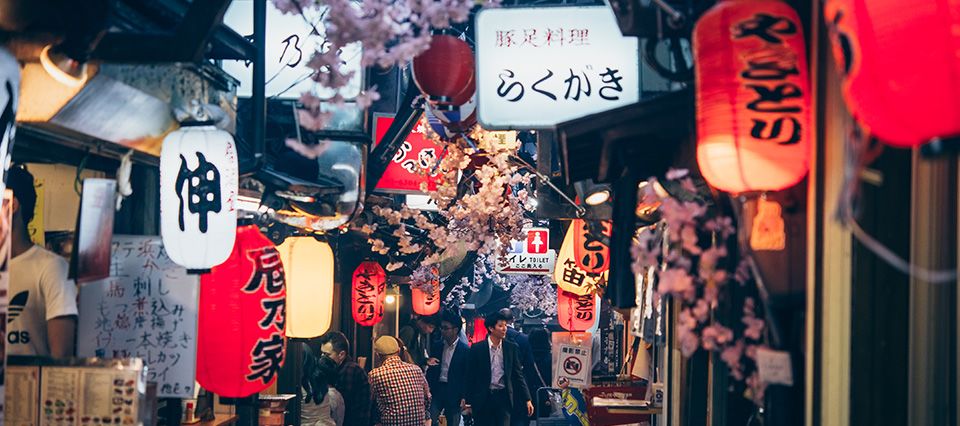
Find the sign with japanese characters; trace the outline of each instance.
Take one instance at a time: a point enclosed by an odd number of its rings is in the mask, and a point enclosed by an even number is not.
[[[577,239],[575,234],[583,230],[579,220],[574,220],[568,228],[558,255],[556,266],[553,272],[553,277],[559,288],[576,295],[596,294],[601,289],[606,286],[609,273],[608,269],[601,272],[590,272],[580,267],[576,259],[576,252],[575,247]]]
[[[80,287],[78,343],[78,355],[84,357],[115,358],[137,357],[142,359],[148,368],[148,381],[157,382],[159,397],[188,398],[194,396],[194,386],[199,282],[197,275],[188,275],[184,268],[176,264],[167,256],[159,237],[118,235],[113,237],[110,262],[110,277]]]
[[[550,7],[546,8],[520,8],[484,9],[477,15],[477,65],[478,119],[485,129],[531,129],[551,127],[562,122],[634,103],[640,100],[638,38],[622,36],[610,7]]]
[[[572,333],[554,333],[552,337],[554,350],[552,358],[553,364],[553,385],[558,388],[567,385],[574,388],[582,388],[590,385],[592,366],[592,337],[591,333],[570,332]]]
[[[395,193],[422,193],[421,184],[426,182],[429,190],[436,190],[436,183],[440,173],[437,164],[440,153],[440,148],[427,138],[424,126],[418,122],[411,131],[393,157],[376,187],[376,191]],[[375,129],[376,141],[380,141],[387,132],[394,119],[392,116],[376,116],[375,123]]]
[[[512,241],[511,246],[505,259],[499,260],[496,264],[496,272],[504,274],[548,275],[553,271],[557,256],[556,251],[548,248],[549,240],[549,228],[528,228],[523,231],[526,239],[517,241]]]

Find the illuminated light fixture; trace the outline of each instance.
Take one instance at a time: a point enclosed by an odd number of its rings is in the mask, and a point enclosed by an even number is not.
[[[287,237],[278,248],[285,273],[286,295],[286,336],[293,338],[312,338],[322,335],[330,328],[332,317],[334,278],[334,254],[328,243],[318,240],[311,236]]]
[[[596,206],[602,204],[606,202],[610,199],[610,191],[606,189],[601,190],[597,191],[590,194],[584,200],[585,204],[592,206]]]
[[[392,295],[387,295],[385,298],[385,302],[388,304],[394,304],[396,301],[396,296]]]
[[[386,274],[383,268],[375,261],[365,261],[360,263],[352,275],[352,315],[355,322],[361,326],[372,326],[380,322],[384,315],[384,301],[389,300],[396,300],[393,295],[386,295]]]
[[[86,82],[88,76],[86,63],[72,58],[61,52],[54,45],[47,45],[41,52],[39,59],[45,71],[55,80],[69,87],[78,87],[82,85]]]

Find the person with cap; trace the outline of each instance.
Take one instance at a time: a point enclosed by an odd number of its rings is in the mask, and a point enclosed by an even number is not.
[[[415,365],[403,362],[400,358],[400,346],[397,339],[392,336],[381,336],[375,341],[374,350],[382,359],[379,366],[371,371],[369,375],[371,388],[379,416],[379,424],[385,426],[423,426],[430,419],[429,412],[431,396],[427,382],[421,369]]]
[[[10,169],[7,178],[7,187],[13,191],[11,234],[11,259],[9,265],[9,313],[7,318],[6,353],[12,355],[49,356],[55,358],[67,358],[74,355],[78,310],[76,301],[77,289],[73,281],[68,279],[68,265],[65,259],[33,243],[29,235],[28,224],[34,217],[37,198],[33,177],[27,170],[15,166]]]
[[[439,417],[442,411],[449,426],[459,426],[461,417],[460,413],[462,400],[465,398],[466,376],[468,368],[467,358],[470,347],[458,337],[462,328],[463,320],[457,312],[448,309],[441,312],[440,331],[442,337],[440,341],[434,342],[431,348],[432,357],[428,360],[428,367],[426,375],[432,394],[431,416],[434,425],[439,425]]]
[[[523,376],[518,345],[506,339],[508,319],[500,312],[495,312],[485,316],[484,325],[488,332],[488,338],[476,343],[471,347],[468,358],[469,367],[467,381],[466,401],[469,406],[465,412],[473,415],[476,426],[507,426],[511,424],[511,415],[514,411],[514,407],[525,407],[524,419],[533,414],[533,407],[529,390]]]
[[[517,344],[525,381],[529,390],[534,394],[539,387],[539,379],[536,372],[536,367],[534,354],[527,335],[514,328],[515,322],[513,313],[510,308],[504,308],[499,311],[501,316],[507,320],[507,330],[506,339],[511,342]],[[515,406],[511,418],[511,425],[516,426],[525,426],[529,425],[529,415],[523,406]]]

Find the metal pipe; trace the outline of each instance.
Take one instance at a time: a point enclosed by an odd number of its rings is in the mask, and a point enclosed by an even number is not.
[[[252,132],[253,162],[250,170],[244,170],[241,174],[249,174],[255,172],[261,168],[265,161],[265,136],[266,114],[265,79],[265,50],[266,14],[267,0],[255,0],[253,4],[254,30],[253,41],[255,54],[253,60],[252,95]]]
[[[664,0],[652,0],[658,7],[670,16],[670,18],[676,21],[679,21],[683,19],[683,14],[671,6]]]

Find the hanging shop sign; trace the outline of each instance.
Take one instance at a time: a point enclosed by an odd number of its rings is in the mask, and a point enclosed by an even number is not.
[[[311,236],[288,237],[278,248],[285,273],[286,296],[286,336],[292,338],[312,338],[322,335],[330,328],[332,317],[334,278],[334,254],[328,243],[317,240]]]
[[[269,239],[262,234],[255,225],[236,228],[236,243],[227,261],[201,276],[200,309],[198,324],[197,380],[201,386],[219,395],[229,397],[245,397],[269,387],[275,380],[284,360],[285,334],[285,276],[280,254]]]
[[[597,296],[592,294],[578,295],[567,292],[558,287],[557,315],[557,319],[560,325],[567,331],[585,331],[591,328],[596,321],[597,313]]]
[[[581,388],[588,387],[591,382],[592,358],[591,354],[592,342],[592,334],[588,332],[571,332],[567,333],[552,333],[552,343],[553,379],[553,387],[562,387],[567,386],[575,388]]]
[[[813,129],[810,118],[811,105],[805,46],[801,23],[795,11],[780,1],[728,0],[719,2],[698,21],[693,33],[696,83],[697,145],[697,161],[704,179],[714,188],[734,194],[751,191],[774,191],[792,187],[807,175]]]
[[[324,87],[310,78],[316,71],[307,65],[316,51],[325,52],[327,38],[317,32],[325,29],[320,23],[327,12],[327,8],[303,7],[303,13],[287,14],[269,4],[266,8],[266,29],[264,37],[266,85],[264,95],[270,98],[295,99],[308,92],[325,99],[332,97],[338,93],[350,100],[359,94],[363,83],[362,53],[360,43],[353,43],[343,47],[338,55],[342,61],[341,68],[342,72],[354,72],[345,87],[335,90]],[[232,1],[223,17],[223,23],[241,35],[249,35],[254,33],[253,23],[254,1]],[[252,62],[240,60],[224,60],[222,66],[224,70],[239,81],[237,88],[237,97],[252,97]]]
[[[608,279],[609,269],[599,273],[591,273],[579,267],[576,260],[575,245],[577,226],[575,219],[568,229],[561,246],[553,273],[554,280],[562,290],[578,295],[594,294],[605,287]]]
[[[199,276],[187,274],[185,267],[175,264],[167,255],[158,236],[142,236],[115,235],[112,240],[112,251],[110,255],[110,277],[79,286],[79,317],[85,319],[78,323],[77,352],[80,357],[117,358],[141,358],[147,367],[147,380],[157,383],[157,395],[163,398],[192,398],[195,394],[195,374],[197,350],[197,329]]]
[[[523,231],[526,239],[518,241],[512,241],[510,249],[505,258],[497,260],[495,269],[497,273],[506,274],[549,275],[554,269],[557,257],[556,251],[549,248],[549,228],[528,228]]]
[[[380,322],[383,318],[386,293],[386,274],[383,268],[376,261],[363,261],[355,270],[352,277],[352,314],[355,322],[362,326],[372,326]]]
[[[610,239],[612,232],[612,221],[591,221],[580,219],[574,219],[572,227],[574,234],[574,258],[579,268],[591,274],[599,274],[608,270],[610,261],[609,252]]]
[[[825,21],[830,28],[834,56],[843,78],[842,93],[850,112],[873,136],[893,146],[912,147],[940,138],[951,138],[960,135],[960,105],[956,102],[960,94],[960,70],[957,66],[957,37],[960,25],[957,3],[952,1],[923,2],[923,7],[913,7],[894,0],[853,1],[849,0],[828,0],[824,6]],[[917,45],[923,45],[923,54],[917,54]]]
[[[437,181],[439,177],[439,168],[432,170],[439,160],[441,149],[426,137],[426,130],[419,122],[413,128],[393,157],[376,186],[376,191],[392,193],[422,193],[421,184],[426,183],[429,190],[435,190]],[[375,127],[376,141],[381,141],[394,120],[393,116],[375,115]]]
[[[160,167],[160,192],[161,234],[166,251],[172,260],[190,270],[205,270],[222,263],[231,255],[235,239],[237,214],[235,205],[238,192],[238,159],[232,135],[213,126],[185,126],[169,134],[164,140],[161,152]]]
[[[15,121],[20,85],[20,67],[18,61],[4,48],[0,48],[0,195],[5,187],[6,177],[6,172],[9,167],[13,146],[16,125]]]
[[[484,9],[477,15],[476,26],[478,117],[484,129],[531,129],[551,127],[561,122],[635,103],[639,100],[638,38],[622,36],[610,7],[550,7],[546,8],[522,8]]]

